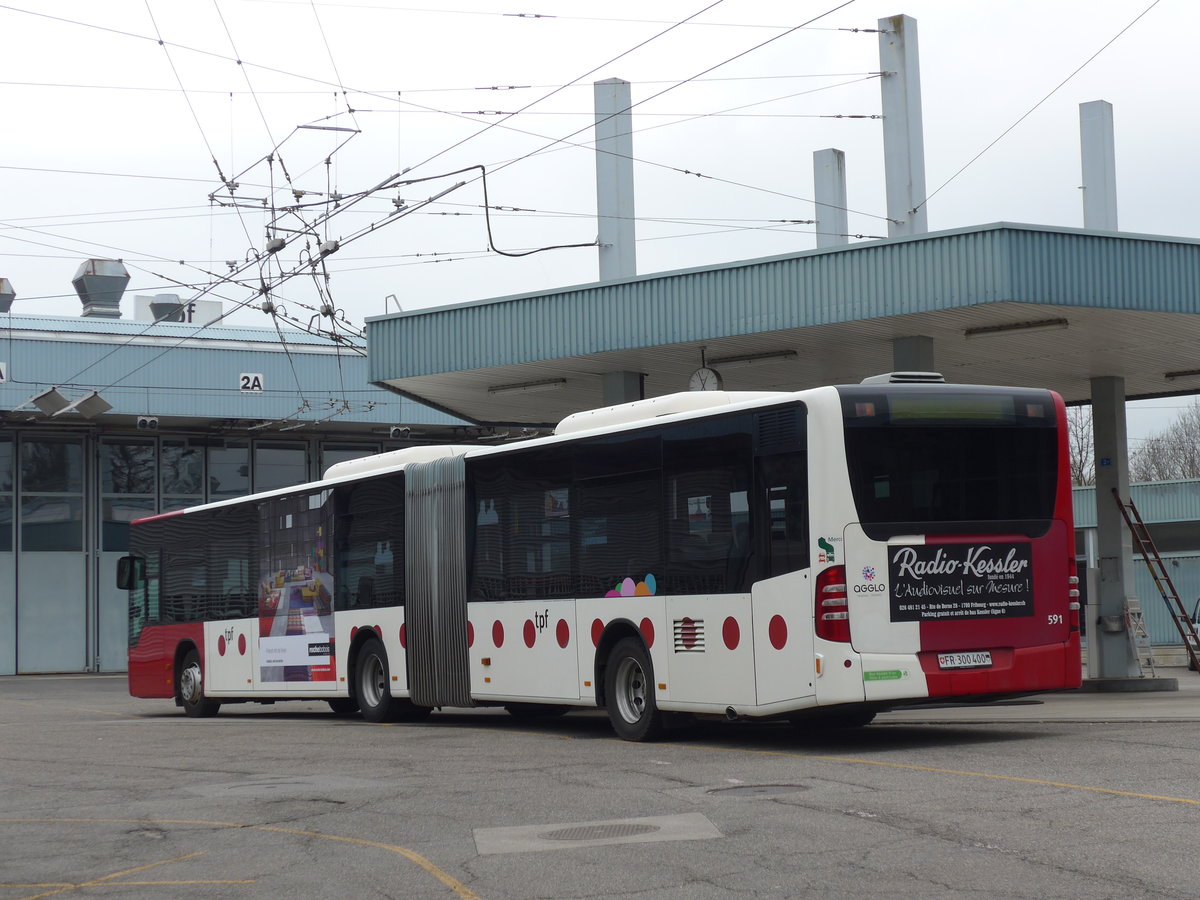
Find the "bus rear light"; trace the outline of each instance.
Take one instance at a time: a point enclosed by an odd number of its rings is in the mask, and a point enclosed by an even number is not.
[[[821,571],[816,580],[816,597],[815,630],[817,636],[825,640],[848,643],[851,639],[846,586],[846,572],[844,566],[834,566]]]

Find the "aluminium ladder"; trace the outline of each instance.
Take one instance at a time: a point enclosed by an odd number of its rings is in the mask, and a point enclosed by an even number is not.
[[[1168,610],[1172,620],[1182,639],[1189,659],[1189,668],[1200,671],[1200,643],[1194,622],[1187,612],[1175,588],[1160,554],[1132,499],[1127,503],[1123,502],[1118,491],[1114,487],[1112,494],[1133,537],[1134,550],[1141,555]]]

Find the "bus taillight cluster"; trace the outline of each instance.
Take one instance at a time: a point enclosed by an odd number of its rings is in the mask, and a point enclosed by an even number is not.
[[[818,637],[826,640],[849,643],[851,639],[847,603],[846,580],[846,571],[844,566],[834,566],[820,571],[816,581],[816,601],[815,630]]]

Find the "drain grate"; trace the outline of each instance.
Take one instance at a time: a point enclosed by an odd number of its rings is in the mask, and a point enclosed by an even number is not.
[[[736,797],[756,798],[774,796],[807,790],[807,786],[792,784],[765,784],[763,785],[746,785],[724,788],[716,788],[709,791],[710,794],[730,795]]]
[[[539,834],[538,837],[544,840],[565,841],[583,841],[617,839],[653,833],[661,830],[659,826],[640,824],[617,823],[615,824],[604,824],[576,826]]]

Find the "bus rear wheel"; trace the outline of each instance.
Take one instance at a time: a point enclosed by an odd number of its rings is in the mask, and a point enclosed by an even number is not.
[[[205,696],[203,687],[204,677],[199,653],[194,647],[184,657],[179,676],[179,695],[185,714],[190,717],[210,717],[216,715],[220,707],[220,701],[211,699]]]
[[[664,729],[664,715],[657,707],[654,695],[653,669],[649,655],[643,643],[638,638],[628,637],[618,642],[610,654],[605,671],[605,696],[608,715],[615,731],[622,739],[639,742],[652,740],[660,736]]]
[[[414,705],[409,699],[392,697],[390,689],[391,679],[388,657],[381,641],[373,637],[363,644],[357,655],[354,685],[357,703],[365,720],[373,722],[417,721],[426,718],[431,712],[431,708]]]

